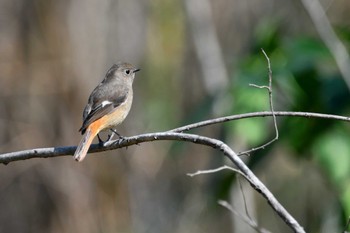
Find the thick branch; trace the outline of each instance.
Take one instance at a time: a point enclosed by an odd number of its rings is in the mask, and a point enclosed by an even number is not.
[[[244,173],[247,180],[256,191],[262,194],[268,202],[270,206],[274,209],[286,224],[291,227],[294,231],[298,233],[305,232],[303,228],[299,224],[287,211],[278,201],[262,182],[257,178],[254,174],[243,162],[238,156],[238,155],[231,150],[232,149],[222,142],[221,149],[223,152],[239,169],[243,173]]]
[[[5,153],[0,155],[0,163],[6,164],[10,162],[34,158],[45,158],[69,155],[73,155],[76,148],[75,146],[70,146],[66,147],[58,147],[44,148],[32,149],[14,152]],[[272,112],[264,112],[258,112],[235,115],[217,118],[196,123],[173,129],[165,133],[171,133],[182,132],[206,126],[230,121],[249,118],[259,117],[263,117],[272,116]],[[89,153],[92,153],[110,150],[129,146],[148,141],[152,141],[157,140],[157,135],[160,133],[155,133],[153,134],[147,134],[139,135],[127,138],[119,143],[114,143],[117,141],[112,141],[104,146],[102,146],[95,144],[90,147]],[[275,116],[290,116],[294,117],[317,118],[329,119],[345,121],[350,121],[350,117],[347,117],[335,115],[305,112],[274,112]],[[172,140],[170,137],[168,140]]]
[[[121,141],[112,141],[103,146],[95,144],[90,147],[89,153],[105,151],[129,146],[145,142],[159,140],[170,140],[187,141],[212,147],[220,150],[233,162],[244,175],[243,175],[252,186],[256,190],[261,193],[271,206],[292,229],[296,232],[304,232],[303,228],[298,223],[284,208],[276,199],[273,195],[244,163],[232,149],[222,142],[218,140],[191,134],[178,133],[185,131],[210,125],[220,123],[241,119],[259,117],[273,116],[273,112],[256,112],[217,118],[192,124],[171,130],[166,132],[145,134],[134,136]],[[43,158],[54,157],[73,154],[76,148],[74,145],[69,147],[43,148],[0,154],[0,163],[6,164],[10,162],[15,161],[33,158]],[[312,118],[319,118],[346,121],[350,121],[349,117],[335,115],[315,113],[305,112],[274,112],[274,116],[286,116]]]
[[[270,205],[289,226],[296,232],[304,232],[303,228],[298,223],[284,208],[273,195],[265,186],[244,163],[232,149],[220,140],[210,138],[197,135],[172,132],[167,132],[163,133],[154,133],[146,134],[130,137],[116,143],[111,142],[104,148],[94,144],[88,152],[96,152],[104,150],[109,150],[132,145],[144,142],[159,140],[172,140],[185,141],[208,146],[220,150],[233,162],[244,175],[247,180],[252,186],[255,189],[265,197]],[[70,154],[74,154],[75,147],[62,147],[60,148],[45,148],[25,151],[21,153],[20,152],[14,153],[10,156],[6,156],[7,154],[1,155],[1,161],[2,163],[16,160],[25,159],[36,157],[51,157]]]
[[[160,140],[170,140],[185,141],[212,147],[221,151],[235,164],[244,177],[251,185],[255,189],[267,200],[270,205],[289,226],[296,232],[304,232],[303,228],[298,223],[284,208],[276,199],[273,195],[245,164],[231,148],[221,141],[214,139],[192,134],[178,133],[188,130],[201,127],[224,122],[241,119],[256,117],[261,117],[272,116],[273,112],[256,112],[254,113],[250,113],[224,117],[219,118],[196,123],[165,132],[144,134],[130,137],[119,141],[118,140],[109,142],[102,146],[95,144],[90,147],[89,153],[105,151],[129,146],[145,142]],[[43,148],[14,152],[0,155],[0,163],[6,164],[10,162],[15,161],[33,158],[43,158],[54,157],[73,154],[76,148],[74,145],[69,147]],[[312,118],[319,118],[346,121],[350,121],[350,118],[341,116],[317,113],[299,112],[274,112],[274,116],[288,116]]]

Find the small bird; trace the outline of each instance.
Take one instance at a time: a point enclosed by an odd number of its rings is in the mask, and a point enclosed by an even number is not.
[[[120,138],[121,136],[113,129],[118,125],[124,121],[130,110],[132,104],[133,96],[132,84],[135,77],[135,73],[140,70],[128,63],[120,62],[121,63],[114,64],[107,72],[104,79],[102,81],[92,92],[88,100],[88,102],[83,112],[83,122],[82,126],[79,130],[83,136],[75,152],[74,157],[75,160],[80,162],[84,159],[92,142],[97,134],[100,144],[102,141],[98,134],[102,131],[111,129],[112,133],[107,140],[112,138],[115,132]]]

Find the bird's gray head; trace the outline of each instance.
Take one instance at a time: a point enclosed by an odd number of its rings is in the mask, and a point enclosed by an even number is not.
[[[119,82],[126,83],[130,85],[132,85],[132,83],[135,77],[135,73],[139,71],[141,69],[135,68],[132,64],[124,62],[120,62],[116,64],[115,64],[108,70],[104,81],[107,82],[109,82],[113,80],[117,80]]]

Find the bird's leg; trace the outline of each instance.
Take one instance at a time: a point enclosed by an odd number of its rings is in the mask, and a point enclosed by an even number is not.
[[[101,139],[99,134],[97,134],[98,142],[99,140],[99,145],[103,145],[104,143],[105,142]]]
[[[115,134],[112,130],[112,133],[108,135],[108,139],[105,141],[107,142],[111,141]]]
[[[111,141],[112,141],[113,138],[115,134],[115,132],[111,130],[113,132],[110,134],[108,134],[108,137],[106,141],[102,143],[104,144],[102,145],[107,145],[105,144]]]
[[[116,133],[112,131],[112,134],[109,134],[107,139],[104,141],[102,140],[99,134],[97,134],[98,142],[99,140],[99,145],[104,146],[107,142],[111,141],[115,134]]]
[[[119,138],[120,139],[124,139],[126,138],[122,136],[114,129],[110,129],[114,134],[112,135],[116,134]]]
[[[117,141],[118,145],[119,144],[126,138],[122,136],[114,129],[110,129],[112,132],[111,137],[113,135],[114,137],[115,133],[119,138]]]

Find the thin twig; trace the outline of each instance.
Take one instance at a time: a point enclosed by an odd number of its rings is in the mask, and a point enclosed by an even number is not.
[[[239,184],[240,189],[244,204],[246,214],[248,218],[252,220],[251,216],[249,215],[248,206],[247,208],[247,203],[243,189],[240,179],[238,177],[237,181]]]
[[[246,176],[239,170],[226,165],[213,169],[201,170],[196,171],[198,172],[192,173],[187,173],[188,176],[192,177],[205,174],[210,174],[218,172],[224,170],[230,170],[239,174],[246,178]]]
[[[253,86],[259,88],[263,88],[268,90],[269,100],[269,104],[273,119],[273,121],[275,132],[275,137],[269,141],[260,146],[259,146],[243,152],[240,152],[239,155],[243,155],[244,154],[248,155],[253,152],[258,150],[263,149],[277,140],[278,140],[279,136],[278,128],[277,123],[276,116],[274,110],[273,100],[272,83],[272,72],[270,60],[269,58],[263,49],[261,49],[267,61],[268,69],[268,86],[259,86],[254,84],[250,84],[250,86]]]
[[[228,203],[224,201],[218,201],[219,204],[227,208],[232,212],[242,219],[245,222],[252,227],[257,230],[256,227],[258,227],[254,220],[251,217],[248,210],[247,203],[244,193],[242,185],[239,178],[237,176],[237,181],[239,185],[243,200],[246,214],[246,216],[241,215],[239,212],[235,211],[232,207],[230,209]],[[228,170],[232,171],[241,175],[247,179],[247,177],[240,171],[236,169],[226,165],[223,165],[223,166],[213,169],[200,170],[194,173],[187,173],[188,176],[192,177],[205,174],[211,174],[219,172],[219,171]]]
[[[246,223],[259,232],[269,232],[267,231],[260,231],[260,229],[253,219],[251,217],[248,210],[247,203],[243,190],[243,188],[239,178],[237,177],[244,204],[246,215],[246,216],[241,215],[240,213],[234,210],[232,206],[231,206],[225,201],[223,201],[219,200],[218,203],[223,206],[227,208],[236,215],[240,218]],[[199,170],[197,172],[193,173],[187,173],[188,176],[192,177],[205,174],[211,174],[219,172],[224,170],[228,170],[232,171],[241,175],[245,178],[247,179],[247,177],[239,170],[226,165],[213,169]]]
[[[224,207],[230,211],[232,213],[238,217],[244,222],[258,232],[263,233],[269,233],[271,232],[263,228],[260,228],[256,222],[249,217],[245,216],[241,214],[232,207],[228,202],[223,200],[219,200],[218,203],[220,205]]]
[[[170,130],[167,132],[184,132],[198,128],[211,125],[227,122],[237,120],[251,118],[260,117],[264,117],[273,116],[272,112],[268,111],[264,111],[262,112],[258,112],[246,113],[235,115],[233,115],[206,120],[199,122],[187,125]],[[299,112],[279,111],[275,111],[274,114],[277,117],[287,116],[292,117],[314,118],[318,118],[336,120],[350,122],[350,117],[347,117],[338,115],[318,113],[308,112]]]

